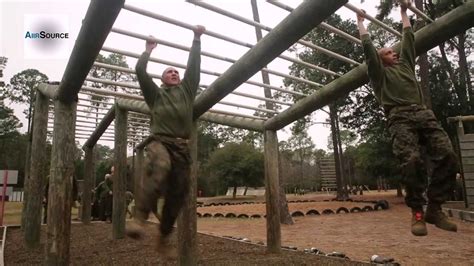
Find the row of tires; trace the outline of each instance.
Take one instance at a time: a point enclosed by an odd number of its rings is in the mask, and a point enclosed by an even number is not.
[[[218,206],[236,205],[253,204],[265,204],[265,202],[250,202],[244,201],[246,202],[230,202],[210,203],[208,204],[198,203],[198,207]],[[289,203],[297,203],[316,202],[320,202],[322,201],[314,200],[294,200],[290,201],[286,201]],[[344,201],[350,202],[354,202],[373,203],[375,204],[381,201],[372,201],[356,200],[348,199]],[[326,202],[335,201],[337,200],[323,200],[323,202]]]
[[[388,202],[387,205],[380,203],[378,203],[373,206],[355,207],[349,209],[345,207],[340,207],[335,211],[331,209],[326,209],[321,212],[317,210],[313,209],[309,210],[305,213],[301,211],[295,211],[290,215],[293,217],[313,216],[318,215],[325,215],[334,214],[349,213],[368,212],[378,210],[383,210],[388,209]],[[244,214],[226,213],[228,214],[217,213],[213,214],[209,213],[200,214],[202,213],[197,212],[198,217],[208,218],[212,217],[217,218],[263,218],[267,215],[254,214],[252,215]]]

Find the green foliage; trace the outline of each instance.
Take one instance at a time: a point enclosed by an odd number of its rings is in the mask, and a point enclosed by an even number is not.
[[[9,99],[11,102],[16,103],[25,104],[29,106],[28,108],[23,111],[26,116],[28,120],[28,131],[30,128],[30,123],[32,116],[34,108],[34,104],[36,95],[36,91],[39,85],[40,84],[48,81],[48,77],[46,75],[35,69],[28,69],[14,75],[10,80],[10,84],[7,85],[5,90],[0,91],[0,98],[5,99]]]
[[[17,130],[18,128],[22,127],[22,125],[19,121],[19,120],[14,114],[13,109],[9,108],[5,105],[3,101],[0,97],[0,139],[5,139],[7,138],[13,134],[18,133]]]
[[[357,139],[357,135],[352,131],[348,130],[341,130],[339,134],[340,134],[341,146],[342,144],[343,149],[354,145]],[[332,133],[328,136],[328,148],[329,150],[333,150],[333,146]]]
[[[248,186],[259,186],[263,185],[264,171],[263,154],[247,143],[227,143],[224,147],[216,150],[212,153],[207,164],[203,167],[206,167],[210,178],[210,183],[212,183],[219,193],[225,193],[227,187]]]

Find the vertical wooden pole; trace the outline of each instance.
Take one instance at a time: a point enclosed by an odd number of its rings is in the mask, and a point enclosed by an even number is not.
[[[178,218],[178,265],[197,265],[197,218],[196,214],[197,210],[196,208],[197,196],[197,173],[198,169],[197,158],[197,125],[195,121],[193,125],[192,133],[189,145],[192,159],[192,163],[189,184],[189,193],[184,205]]]
[[[115,161],[114,168],[115,172],[113,178],[113,211],[112,215],[113,229],[113,239],[119,239],[124,238],[125,234],[126,203],[125,200],[127,164],[127,111],[116,106],[115,117],[115,146],[114,148],[115,152],[114,157]]]
[[[281,250],[281,232],[280,225],[279,202],[279,178],[278,155],[278,140],[276,131],[269,130],[265,130],[264,135],[264,150],[265,172],[265,186],[266,208],[267,234],[267,251],[273,253],[279,253]]]
[[[48,265],[69,265],[70,245],[71,210],[72,192],[72,183],[74,168],[75,140],[75,123],[77,103],[76,101],[66,104],[59,100],[55,100],[54,117],[54,127],[50,177],[49,182],[49,190],[48,205],[46,263]]]
[[[293,224],[294,222],[289,210],[285,191],[283,187],[284,186],[280,186],[279,191],[279,197],[280,219],[281,224]],[[260,23],[260,19],[258,9],[257,0],[251,0],[251,4],[254,22],[255,21]],[[270,80],[268,72],[261,71],[263,83],[270,85]],[[262,29],[258,27],[255,27],[256,34],[257,38],[257,41],[259,41],[263,38]],[[273,99],[272,94],[270,89],[264,87],[264,94],[266,98]],[[265,105],[267,109],[271,110],[275,109],[273,102],[269,101],[265,101]],[[274,116],[274,114],[268,112],[268,117],[270,118]],[[280,176],[279,184],[283,183],[282,182],[282,177]]]
[[[85,224],[89,224],[91,220],[91,201],[92,193],[91,191],[93,187],[94,175],[94,163],[93,161],[94,147],[83,146],[85,152],[84,165],[84,175],[83,188],[81,202],[81,221]]]
[[[143,177],[144,157],[144,148],[138,148],[140,149],[136,149],[135,163],[134,176],[134,191],[135,199],[138,192],[139,194],[143,185]]]
[[[21,221],[21,228],[24,230],[26,226],[27,218],[27,214],[28,210],[27,209],[29,205],[28,203],[29,201],[29,197],[28,197],[30,192],[29,188],[30,172],[31,161],[30,163],[31,155],[30,156],[31,147],[31,143],[29,140],[27,144],[26,154],[26,158],[24,174],[23,190],[24,194],[23,199],[23,203]]]
[[[38,246],[40,242],[41,214],[45,185],[44,168],[46,161],[45,153],[46,145],[47,126],[48,116],[48,106],[49,104],[47,96],[38,91],[36,95],[34,118],[34,126],[32,134],[31,155],[31,164],[26,168],[30,168],[29,189],[28,194],[29,199],[25,204],[27,203],[25,217],[25,238],[26,246],[30,248],[34,248]]]

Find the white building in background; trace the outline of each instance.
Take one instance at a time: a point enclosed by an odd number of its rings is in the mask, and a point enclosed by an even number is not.
[[[0,198],[3,198],[3,190],[4,180],[7,175],[6,175],[8,171],[8,175],[7,180],[6,184],[6,190],[5,194],[8,198],[8,201],[21,201],[23,196],[22,193],[18,194],[13,191],[13,186],[11,185],[16,185],[18,182],[18,171],[16,170],[0,170]]]

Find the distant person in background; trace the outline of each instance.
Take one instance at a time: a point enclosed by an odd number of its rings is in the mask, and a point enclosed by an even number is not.
[[[103,181],[97,186],[96,191],[96,196],[98,200],[99,204],[99,219],[102,221],[107,221],[107,220],[111,221],[112,215],[113,194],[112,192],[113,190],[112,185],[113,187],[112,175],[110,174],[106,174],[105,177],[104,181]]]

